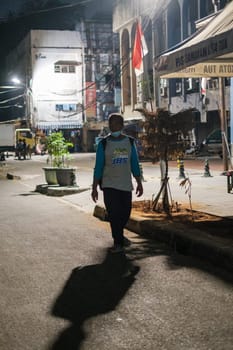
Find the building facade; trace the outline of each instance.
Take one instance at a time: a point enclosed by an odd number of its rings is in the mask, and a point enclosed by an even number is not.
[[[60,30],[31,30],[28,34],[8,56],[6,60],[6,70],[9,82],[13,77],[18,77],[25,88],[26,105],[25,115],[26,123],[36,130],[42,130],[47,133],[53,130],[63,130],[64,135],[71,140],[77,133],[82,136],[82,149],[86,151],[93,150],[95,138],[106,125],[109,113],[119,110],[120,102],[118,97],[120,92],[119,53],[119,47],[118,34],[112,32],[112,18],[101,21],[93,19],[78,22],[74,31]]]
[[[64,129],[76,129],[82,127],[84,120],[83,112],[85,71],[83,55],[84,55],[84,47],[79,33],[75,31],[35,30],[31,30],[24,39],[7,58],[7,70],[9,77],[17,76],[21,82],[25,84],[26,98],[26,118],[28,123],[32,128],[45,130]]]
[[[158,107],[165,108],[174,113],[187,108],[194,108],[196,111],[196,124],[195,141],[198,145],[214,128],[220,128],[219,103],[219,83],[218,78],[213,78],[207,79],[206,88],[205,103],[201,94],[201,78],[169,79],[162,79],[155,77],[154,70],[154,61],[163,53],[179,45],[212,19],[216,14],[224,8],[229,1],[225,0],[176,0],[156,1],[146,0],[142,2],[138,0],[131,0],[129,1],[119,0],[115,6],[113,16],[113,30],[119,33],[120,39],[120,48],[122,73],[121,77],[122,91],[121,97],[122,111],[126,120],[138,116],[137,108],[145,107],[149,109],[154,109]],[[140,21],[148,49],[148,53],[143,59],[144,67],[144,71],[142,75],[136,77],[132,64],[132,54],[134,45],[136,26],[137,21]],[[230,103],[229,99],[230,91],[230,79],[225,79],[225,97],[227,118],[229,123],[229,115]]]
[[[77,29],[81,33],[85,48],[85,80],[85,96],[86,96],[84,109],[86,121],[83,130],[83,142],[85,151],[93,151],[96,137],[106,128],[108,117],[110,113],[120,111],[120,106],[121,102],[119,97],[120,93],[120,64],[119,43],[118,34],[112,32],[112,16],[103,17],[86,19]]]

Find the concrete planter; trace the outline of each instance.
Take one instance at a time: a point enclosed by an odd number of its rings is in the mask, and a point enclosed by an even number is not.
[[[56,168],[56,172],[57,182],[60,186],[76,186],[76,176],[75,171],[76,173],[76,168]]]
[[[57,168],[51,167],[45,167],[43,168],[45,175],[45,179],[48,185],[56,185],[58,184],[57,180],[57,176],[56,172]]]

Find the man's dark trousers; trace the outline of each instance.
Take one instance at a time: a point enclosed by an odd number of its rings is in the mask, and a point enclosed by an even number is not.
[[[124,242],[123,230],[130,216],[132,205],[132,191],[123,191],[111,188],[104,188],[103,191],[104,197],[104,201],[111,227],[112,235],[115,245],[119,245],[123,246]]]

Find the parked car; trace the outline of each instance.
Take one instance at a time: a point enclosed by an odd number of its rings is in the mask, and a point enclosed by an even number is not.
[[[201,144],[199,148],[199,153],[203,153],[212,154],[212,155],[217,154],[221,157],[222,157],[222,134],[221,129],[214,129]],[[230,128],[228,128],[228,136],[227,134],[228,141],[228,145],[230,142]]]

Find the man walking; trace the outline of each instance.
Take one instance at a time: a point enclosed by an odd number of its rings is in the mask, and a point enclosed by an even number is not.
[[[119,114],[111,114],[109,118],[109,124],[110,134],[99,143],[97,148],[92,190],[91,196],[95,203],[98,199],[98,184],[103,191],[104,202],[109,218],[114,244],[111,251],[115,253],[122,252],[124,249],[124,245],[130,243],[125,238],[123,234],[124,228],[130,216],[132,205],[132,192],[133,188],[132,179],[132,174],[136,181],[136,193],[139,198],[143,193],[143,188],[141,180],[141,174],[136,147],[133,139],[122,133],[124,125],[123,117]]]

